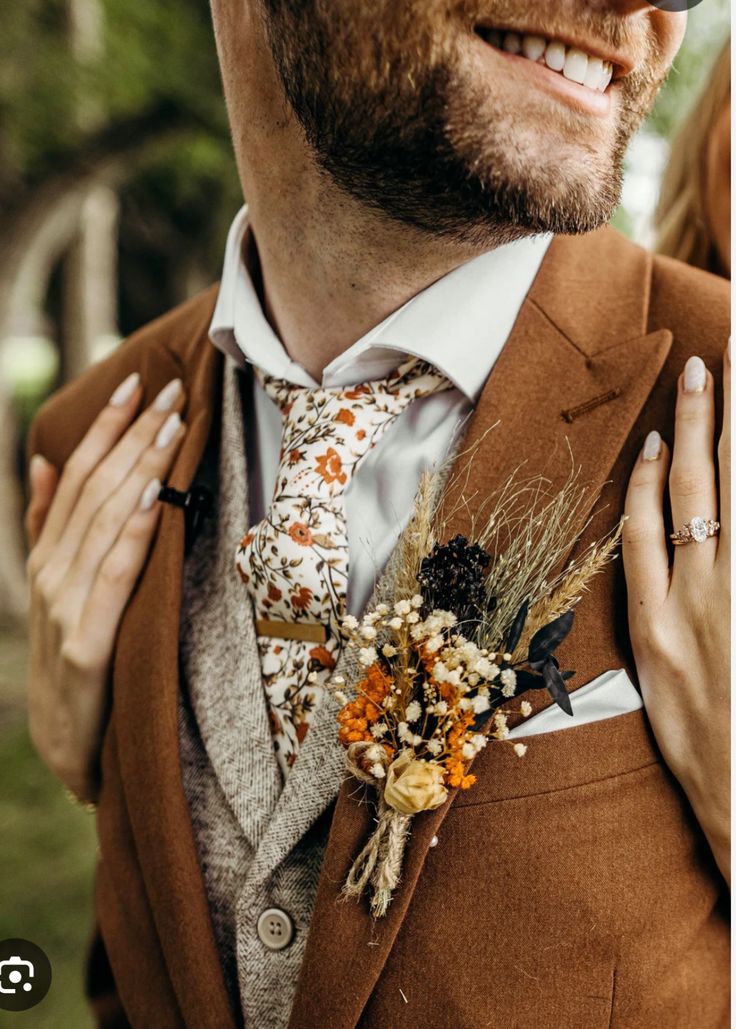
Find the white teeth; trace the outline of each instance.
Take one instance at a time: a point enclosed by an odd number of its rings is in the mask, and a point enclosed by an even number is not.
[[[513,54],[520,54],[522,47],[521,38],[518,34],[511,32],[506,32],[503,43],[503,49],[507,52]]]
[[[547,45],[545,53],[545,60],[548,67],[555,71],[562,71],[565,64],[565,47],[561,42],[553,41]]]
[[[588,61],[587,55],[579,49],[571,48],[567,51],[563,72],[564,77],[579,84],[583,85],[587,73]]]
[[[544,54],[546,47],[546,40],[540,36],[525,35],[522,40],[522,52],[524,56],[533,61],[537,61]]]
[[[602,77],[603,67],[603,63],[601,59],[593,57],[588,58],[587,71],[583,84],[592,89],[598,89]]]
[[[560,72],[568,79],[600,93],[604,93],[612,80],[614,68],[611,62],[588,56],[585,52],[575,47],[567,48],[564,43],[554,40],[548,43],[543,37],[531,34],[523,36],[516,32],[485,29],[480,33],[487,43],[512,55],[521,55],[536,63],[542,62],[550,69],[556,72]]]

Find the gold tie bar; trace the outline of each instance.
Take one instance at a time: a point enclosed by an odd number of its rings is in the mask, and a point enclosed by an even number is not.
[[[305,642],[323,643],[327,642],[327,632],[325,627],[318,623],[295,623],[277,620],[256,619],[256,631],[258,636],[277,638],[288,640],[297,640]]]

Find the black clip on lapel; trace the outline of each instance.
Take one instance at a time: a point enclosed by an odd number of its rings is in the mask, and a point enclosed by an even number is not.
[[[185,517],[186,551],[190,549],[200,531],[204,521],[211,513],[213,505],[213,496],[210,490],[203,486],[194,484],[188,491],[184,492],[168,486],[162,486],[158,498],[161,502],[168,503],[184,510]]]

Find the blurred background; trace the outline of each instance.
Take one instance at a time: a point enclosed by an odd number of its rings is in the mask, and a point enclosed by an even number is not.
[[[40,945],[50,957],[55,976],[51,991],[39,1007],[0,1025],[82,1028],[91,1024],[83,999],[83,962],[90,922],[95,840],[93,817],[66,801],[63,790],[34,757],[25,728],[24,696],[26,671],[23,512],[25,501],[23,446],[27,427],[38,405],[54,389],[109,352],[127,334],[218,278],[226,231],[242,200],[229,141],[207,4],[199,0],[162,0],[137,4],[126,0],[4,0],[0,52],[0,770],[0,939],[22,936]],[[653,112],[629,151],[623,201],[614,223],[645,246],[653,243],[653,217],[670,142],[702,88],[728,33],[729,0],[705,0],[691,12],[686,42]]]

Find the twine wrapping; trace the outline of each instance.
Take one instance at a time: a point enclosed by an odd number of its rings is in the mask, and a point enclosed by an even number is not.
[[[391,764],[384,748],[374,743],[358,742],[350,745],[347,752],[347,766],[350,773],[361,782],[377,787],[377,826],[368,841],[354,861],[342,890],[345,896],[359,898],[372,886],[370,909],[374,917],[383,917],[387,911],[400,878],[403,857],[409,836],[412,816],[402,814],[386,804],[383,791],[375,776],[365,771],[361,761],[367,757],[372,765],[379,764],[385,769]]]

